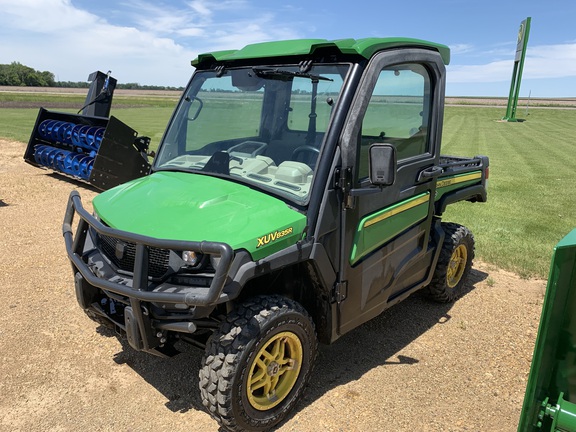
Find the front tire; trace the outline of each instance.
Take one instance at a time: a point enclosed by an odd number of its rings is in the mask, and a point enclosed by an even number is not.
[[[242,304],[228,316],[208,342],[199,375],[202,400],[209,413],[228,431],[255,431],[269,429],[283,420],[295,406],[309,380],[317,350],[317,340],[313,322],[303,307],[295,301],[279,296],[260,296]]]
[[[451,302],[455,300],[461,295],[468,276],[470,272],[474,255],[474,238],[471,232],[465,227],[461,225],[453,223],[442,223],[442,227],[445,232],[445,237],[433,278],[427,290],[429,295],[433,300],[444,303]]]

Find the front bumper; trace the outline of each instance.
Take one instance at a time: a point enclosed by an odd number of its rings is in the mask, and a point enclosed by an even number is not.
[[[191,333],[195,332],[195,324],[190,320],[178,319],[178,314],[164,316],[162,321],[154,322],[148,311],[147,304],[160,305],[164,308],[211,310],[215,305],[229,300],[227,294],[223,292],[234,256],[232,248],[224,243],[203,241],[198,242],[158,239],[114,229],[103,224],[84,209],[78,192],[73,191],[70,195],[62,228],[67,254],[71,262],[75,276],[77,298],[81,306],[114,323],[125,331],[132,346],[138,349],[148,350],[159,344],[161,337],[156,337],[157,330],[176,331]],[[210,281],[203,286],[179,285],[171,283],[153,283],[149,275],[149,261],[150,251],[158,249],[176,251],[192,251],[213,256],[218,258],[218,264]],[[93,230],[97,235],[117,239],[135,246],[133,269],[127,276],[109,270],[111,265],[102,262],[102,267],[95,264],[94,256],[99,256],[100,252],[94,248],[85,248],[90,242],[89,230]],[[119,322],[92,302],[94,292],[97,288],[110,297],[120,296],[126,303],[123,316],[125,322]],[[76,213],[79,217],[75,235],[72,226]]]

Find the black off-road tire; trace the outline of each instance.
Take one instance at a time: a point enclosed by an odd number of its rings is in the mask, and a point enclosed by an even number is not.
[[[313,322],[304,308],[293,300],[276,295],[256,297],[238,306],[226,319],[208,341],[199,376],[202,401],[211,416],[215,418],[224,429],[231,431],[257,431],[268,430],[283,420],[295,406],[309,380],[317,352],[317,339]],[[266,397],[265,390],[266,386],[275,390],[267,394],[276,395]]]
[[[474,255],[474,238],[471,232],[465,227],[461,225],[453,223],[442,223],[443,230],[445,231],[445,237],[440,254],[437,266],[431,282],[427,288],[427,293],[429,297],[436,301],[444,303],[452,302],[462,295],[464,285],[470,272]]]

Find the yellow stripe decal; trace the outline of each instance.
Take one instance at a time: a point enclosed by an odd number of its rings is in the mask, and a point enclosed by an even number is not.
[[[413,200],[384,212],[373,218],[368,220],[364,223],[363,228],[366,228],[382,221],[388,218],[408,210],[417,206],[428,202],[430,197],[429,192]]]
[[[481,179],[481,172],[477,172],[475,173],[467,174],[465,175],[459,176],[437,181],[437,188],[441,188],[468,181],[476,180]]]

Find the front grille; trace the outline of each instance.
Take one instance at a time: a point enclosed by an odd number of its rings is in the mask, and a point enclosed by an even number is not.
[[[103,235],[99,235],[101,249],[104,254],[115,266],[124,271],[132,273],[134,269],[135,255],[136,247],[134,243],[122,241],[116,238]],[[149,248],[148,261],[148,276],[155,278],[159,278],[166,274],[169,268],[169,257],[170,251],[165,249]],[[118,250],[122,250],[121,258],[118,258],[117,253]]]

